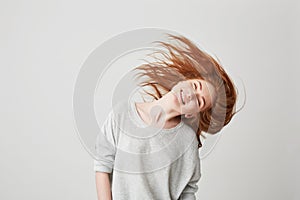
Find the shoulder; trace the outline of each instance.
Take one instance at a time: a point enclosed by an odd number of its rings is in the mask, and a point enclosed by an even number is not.
[[[193,128],[187,123],[184,121],[183,122],[183,126],[181,130],[185,133],[183,134],[186,134],[194,140],[197,140],[197,135]]]
[[[110,110],[109,114],[112,118],[117,119],[119,117],[127,114],[129,109],[130,109],[130,103],[125,100],[122,100],[113,105],[111,110]]]
[[[196,156],[199,157],[198,138],[197,140],[197,138],[198,136],[192,127],[184,122],[182,129],[182,133],[180,133],[185,135],[185,137],[189,138],[190,143],[189,143],[187,151],[189,152],[189,154],[195,158]]]

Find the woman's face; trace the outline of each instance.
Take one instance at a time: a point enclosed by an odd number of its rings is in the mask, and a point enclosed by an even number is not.
[[[186,117],[190,117],[194,116],[198,113],[210,108],[216,95],[214,87],[210,83],[205,81],[201,79],[188,79],[190,80],[181,81],[176,84],[171,90],[171,91],[177,98],[179,105],[180,112],[181,114],[185,114]]]

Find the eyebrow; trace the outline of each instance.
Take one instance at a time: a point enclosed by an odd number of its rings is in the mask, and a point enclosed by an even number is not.
[[[200,86],[200,90],[202,90],[202,85],[200,81],[198,81]]]

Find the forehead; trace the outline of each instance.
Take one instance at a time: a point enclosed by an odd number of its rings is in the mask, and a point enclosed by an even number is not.
[[[214,91],[214,86],[210,83],[204,80],[199,79],[200,82],[202,83],[204,91],[205,90],[207,90],[207,92],[213,93]]]
[[[214,86],[210,83],[202,79],[192,79],[195,80],[200,81],[202,85],[202,89],[203,93],[202,93],[205,98],[205,100],[209,107],[212,103],[213,98],[214,100],[215,94]]]

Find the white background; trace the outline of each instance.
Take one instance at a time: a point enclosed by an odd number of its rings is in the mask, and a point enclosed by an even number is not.
[[[300,161],[298,153],[300,152],[299,120],[300,114],[298,81],[299,71],[299,36],[300,8],[299,1],[260,0],[242,1],[237,0],[219,1],[214,0],[206,1],[197,0],[183,1],[166,0],[106,1],[33,1],[1,0],[0,5],[0,92],[1,97],[0,156],[0,199],[10,200],[17,199],[45,200],[62,199],[80,200],[85,199],[96,199],[95,176],[92,159],[81,145],[74,128],[72,110],[72,101],[73,89],[80,67],[91,52],[104,41],[117,34],[134,29],[146,27],[154,27],[173,30],[191,37],[217,55],[226,69],[243,78],[247,92],[247,100],[245,108],[235,116],[230,124],[224,128],[222,137],[214,150],[202,163],[202,177],[199,183],[198,199],[209,200],[233,200],[237,199],[250,200],[298,200],[300,196]]]

